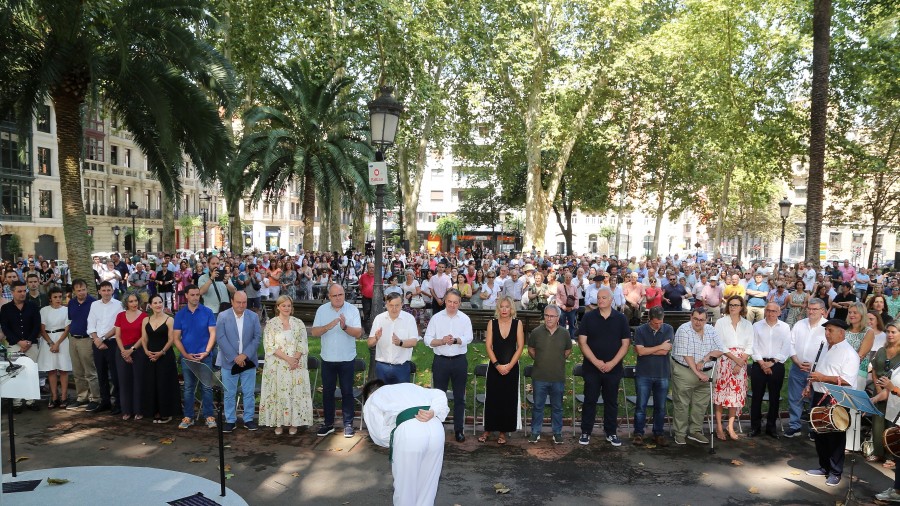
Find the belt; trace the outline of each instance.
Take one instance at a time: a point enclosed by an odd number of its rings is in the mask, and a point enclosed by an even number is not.
[[[63,332],[65,331],[65,328],[62,329],[52,330],[45,331],[49,334]]]
[[[429,410],[431,406],[419,406],[408,408],[400,412],[395,419],[395,426],[390,435],[389,450],[389,461],[392,462],[394,442],[394,434],[399,425],[407,421],[414,419],[419,410]]]
[[[402,366],[406,364],[406,362],[398,363],[391,363],[383,361],[376,360],[376,364],[377,363],[389,366]]]
[[[766,357],[762,358],[762,361],[767,362],[771,362],[778,363],[779,361],[772,357]]]
[[[683,367],[691,369],[690,368],[690,366],[686,364],[682,364],[681,362],[677,362],[679,361],[673,359],[674,362],[679,365]],[[703,368],[702,371],[708,371],[712,370],[714,366],[710,366],[710,367]]]
[[[464,354],[459,354],[457,355],[449,356],[439,355],[435,355],[436,358],[442,358],[450,360],[461,358],[465,358],[467,356]]]
[[[90,338],[90,336],[88,335],[80,335],[70,334],[70,337],[77,339]]]

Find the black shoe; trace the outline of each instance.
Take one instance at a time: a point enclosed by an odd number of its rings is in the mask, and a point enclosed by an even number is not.
[[[761,435],[761,430],[759,429],[754,429],[749,432],[748,436],[752,438],[755,437],[757,437]]]
[[[100,410],[100,404],[95,402],[90,402],[85,406],[84,411],[89,412],[95,412]]]
[[[251,431],[255,431],[258,430],[258,425],[255,421],[251,420],[250,421],[246,421],[244,422],[244,426],[247,430]]]
[[[463,432],[456,432],[455,435],[455,440],[460,443],[464,442],[466,438]]]
[[[100,403],[97,408],[92,411],[97,412],[99,412],[108,411],[112,409],[111,404],[107,403]]]
[[[225,433],[230,433],[234,431],[236,424],[234,423],[227,422],[223,424],[222,432]]]
[[[810,441],[815,442],[815,437],[816,433],[810,430],[810,432],[809,430],[807,436],[809,440]]]
[[[15,414],[19,414],[23,413],[24,407],[24,406],[20,404],[21,405],[15,405],[13,408],[14,415]]]
[[[767,436],[771,437],[775,439],[779,439],[779,435],[775,429],[767,429],[765,432]]]
[[[26,407],[30,410],[36,412],[40,411],[40,406],[37,402],[33,402],[29,404],[26,404]]]
[[[116,406],[110,410],[110,414],[114,416],[117,415],[121,414],[121,410],[120,407]]]

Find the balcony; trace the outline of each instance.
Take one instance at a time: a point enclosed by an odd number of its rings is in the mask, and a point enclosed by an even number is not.
[[[107,168],[105,163],[88,160],[84,160],[82,169],[85,171],[89,171],[103,173],[107,173]]]
[[[8,222],[6,221],[15,222],[26,222],[32,220],[32,215],[20,215],[0,214],[0,221]]]

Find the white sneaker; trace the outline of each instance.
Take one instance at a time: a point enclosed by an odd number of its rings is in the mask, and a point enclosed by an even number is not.
[[[875,498],[880,501],[889,502],[896,502],[900,503],[900,494],[894,488],[890,488],[878,494],[876,494]]]

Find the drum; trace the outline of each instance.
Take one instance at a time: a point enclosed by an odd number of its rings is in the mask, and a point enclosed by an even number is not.
[[[818,433],[841,432],[846,431],[850,425],[850,418],[847,410],[841,406],[834,405],[832,406],[821,406],[813,407],[810,411],[810,423],[812,430]]]
[[[894,426],[886,429],[883,436],[884,446],[888,452],[896,457],[900,457],[900,427]]]

